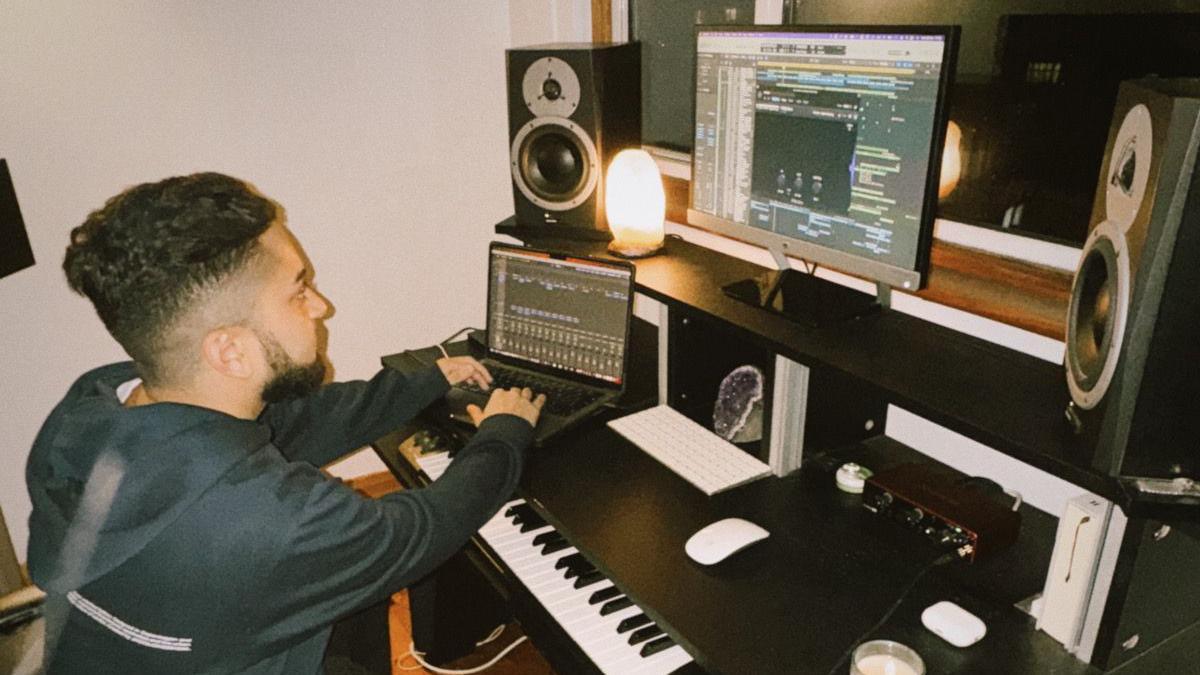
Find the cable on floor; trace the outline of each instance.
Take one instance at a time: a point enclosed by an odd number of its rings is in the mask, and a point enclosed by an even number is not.
[[[397,669],[409,671],[423,669],[442,675],[469,675],[481,672],[493,666],[520,644],[526,640],[528,636],[520,636],[485,664],[468,669],[444,669],[431,665],[424,660],[425,653],[415,649],[415,644],[411,641],[408,652],[400,657],[400,663],[410,656],[418,665],[412,666],[397,665]],[[476,643],[477,647],[490,643],[499,637],[505,629],[507,625],[501,624],[494,629],[487,637]]]

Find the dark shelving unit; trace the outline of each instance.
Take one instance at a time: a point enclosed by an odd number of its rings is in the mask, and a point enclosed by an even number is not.
[[[858,381],[868,391],[918,415],[1119,504],[1126,498],[1116,479],[1092,466],[1095,452],[1072,437],[1063,415],[1069,396],[1062,367],[895,310],[887,310],[848,321],[820,327],[807,326],[731,299],[721,291],[723,285],[762,274],[765,268],[676,238],[668,238],[663,254],[635,261],[637,290],[671,307],[695,310],[742,329],[748,339],[806,366],[833,368]],[[523,232],[528,244],[596,256],[605,254],[601,243],[532,237]]]

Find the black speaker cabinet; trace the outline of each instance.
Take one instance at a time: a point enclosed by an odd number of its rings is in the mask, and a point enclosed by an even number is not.
[[[1146,79],[1121,83],[1093,207],[1090,230],[1073,283],[1068,313],[1065,362],[1070,399],[1066,416],[1085,444],[1095,448],[1093,466],[1114,476],[1163,478],[1200,477],[1200,352],[1197,347],[1200,324],[1200,172],[1196,171],[1200,131],[1200,80]]]
[[[0,279],[30,266],[35,262],[25,226],[23,221],[6,159],[0,158]]]
[[[580,239],[609,240],[610,236],[604,214],[604,174],[612,157],[620,150],[640,144],[640,52],[638,43],[600,45],[587,43],[544,45],[507,50],[507,70],[510,155],[517,230],[536,235],[552,235]]]

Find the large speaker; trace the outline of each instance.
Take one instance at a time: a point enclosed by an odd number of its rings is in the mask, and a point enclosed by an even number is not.
[[[515,205],[516,229],[538,234],[601,240],[610,238],[604,214],[604,173],[613,155],[620,150],[640,144],[640,51],[637,43],[599,45],[587,43],[545,45],[507,50],[508,110],[511,167]]]
[[[1093,467],[1114,476],[1159,478],[1200,477],[1200,335],[1200,172],[1196,171],[1200,132],[1200,80],[1146,79],[1121,83],[1094,202],[1090,230],[1073,283],[1068,313],[1065,364],[1070,399],[1066,415],[1086,446],[1095,448]]]

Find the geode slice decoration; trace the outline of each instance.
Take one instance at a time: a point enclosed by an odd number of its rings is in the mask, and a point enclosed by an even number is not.
[[[713,428],[717,435],[733,443],[742,443],[759,441],[762,437],[763,397],[764,375],[758,367],[745,365],[732,370],[721,382],[713,415]]]

